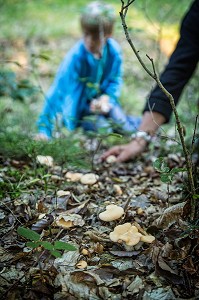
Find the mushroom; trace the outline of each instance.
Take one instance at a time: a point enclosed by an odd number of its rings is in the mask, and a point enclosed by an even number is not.
[[[81,183],[87,185],[92,185],[96,183],[99,177],[99,176],[93,173],[89,173],[82,175],[82,176],[80,180]]]
[[[87,262],[83,260],[82,260],[80,261],[76,264],[76,266],[77,268],[82,269],[86,268],[87,266]]]
[[[137,244],[141,241],[147,243],[152,243],[155,239],[155,237],[151,235],[143,235],[142,233],[138,232],[138,228],[130,223],[124,223],[126,224],[116,226],[113,232],[111,232],[109,236],[112,241],[115,242],[119,242],[123,241],[128,246],[133,246]]]
[[[39,155],[36,157],[36,161],[42,165],[45,165],[51,167],[53,166],[53,158],[51,156],[47,156]]]
[[[115,163],[117,159],[116,156],[112,155],[111,155],[106,158],[106,162],[109,164],[111,164]]]
[[[113,187],[114,192],[119,196],[123,194],[121,187],[117,184],[114,184]]]
[[[114,229],[114,231],[110,233],[109,237],[113,242],[117,242],[124,241],[126,245],[131,246],[138,244],[141,238],[142,234],[138,232],[138,229],[134,226],[131,225],[131,223],[124,223],[126,224],[116,226]]]
[[[65,177],[67,180],[72,182],[76,182],[80,180],[83,174],[82,173],[74,172],[75,173],[71,172],[67,172],[65,175]]]
[[[152,243],[155,239],[155,237],[151,235],[142,235],[140,240],[143,242],[148,243]]]
[[[99,218],[103,221],[109,222],[115,220],[119,219],[124,213],[124,209],[123,208],[113,204],[109,204],[111,205],[106,206],[106,211],[102,212],[99,214]]]

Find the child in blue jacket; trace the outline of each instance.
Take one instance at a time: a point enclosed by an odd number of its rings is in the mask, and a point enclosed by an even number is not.
[[[62,116],[63,123],[68,130],[73,130],[80,126],[87,131],[96,131],[101,128],[106,128],[110,132],[111,129],[109,120],[119,126],[122,131],[132,132],[136,130],[140,122],[140,118],[136,117],[130,117],[125,115],[118,101],[120,94],[122,82],[122,57],[120,48],[117,42],[111,37],[113,29],[115,18],[114,10],[111,6],[101,2],[91,2],[84,10],[81,16],[81,26],[83,34],[83,39],[78,42],[67,54],[60,67],[55,78],[54,82],[46,96],[45,105],[37,123],[39,132],[36,139],[48,139],[52,137],[56,118],[58,114]],[[90,116],[94,116],[94,121],[91,120]]]

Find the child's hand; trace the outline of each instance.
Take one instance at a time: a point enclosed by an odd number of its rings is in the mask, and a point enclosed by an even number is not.
[[[101,113],[101,106],[98,100],[99,99],[93,99],[90,104],[90,108],[91,112],[96,113]]]
[[[100,113],[105,114],[109,113],[109,112],[111,108],[111,106],[109,102],[109,96],[107,95],[103,95],[98,98],[96,99],[93,99],[92,103],[91,101],[90,108],[91,112],[96,113]]]
[[[35,141],[48,141],[49,139],[47,135],[43,133],[39,133],[35,135],[34,138]]]

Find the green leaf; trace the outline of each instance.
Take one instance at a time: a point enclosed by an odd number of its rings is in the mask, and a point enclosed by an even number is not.
[[[59,251],[55,250],[51,251],[50,250],[51,255],[52,255],[57,258],[58,256],[60,258],[62,255]]]
[[[120,138],[124,137],[120,134],[116,133],[111,133],[107,135],[109,136],[113,136],[114,137]]]
[[[26,246],[34,249],[38,247],[40,244],[40,242],[28,242],[27,241]]]
[[[160,175],[160,178],[163,183],[170,183],[172,181],[173,177],[173,175],[169,173],[164,173]]]
[[[193,199],[199,199],[199,194],[194,194],[193,197]]]
[[[187,171],[187,169],[185,168],[174,168],[169,172],[174,174],[177,173]]]
[[[18,227],[17,232],[20,235],[32,241],[36,241],[40,240],[40,235],[36,232],[30,229],[22,227]]]
[[[167,162],[165,162],[163,157],[161,157],[157,159],[153,162],[153,166],[157,171],[161,172],[168,173],[170,170],[166,163]]]
[[[42,179],[37,178],[35,179],[34,179],[26,183],[26,186],[30,185],[37,182],[41,180]]]
[[[62,250],[74,251],[77,250],[76,247],[68,243],[60,241],[56,241],[54,244],[55,249]]]
[[[41,241],[40,243],[45,249],[50,250],[54,250],[54,246],[49,242],[45,241]]]
[[[42,179],[47,178],[53,176],[50,174],[45,174],[43,177],[42,175]]]

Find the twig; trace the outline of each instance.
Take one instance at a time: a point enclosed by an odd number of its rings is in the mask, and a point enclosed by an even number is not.
[[[196,131],[198,123],[198,116],[197,114],[195,121],[194,131],[191,145],[191,154],[193,154],[195,139],[196,135]]]

